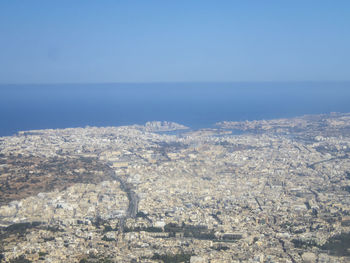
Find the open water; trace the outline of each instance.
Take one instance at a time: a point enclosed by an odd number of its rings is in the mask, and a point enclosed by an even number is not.
[[[11,135],[22,130],[94,126],[113,126],[139,124],[154,120],[164,120],[177,122],[195,128],[210,127],[218,121],[235,121],[292,117],[307,114],[315,114],[335,112],[350,112],[350,82],[325,82],[257,83],[191,83],[99,84],[15,85],[0,85],[0,136]]]

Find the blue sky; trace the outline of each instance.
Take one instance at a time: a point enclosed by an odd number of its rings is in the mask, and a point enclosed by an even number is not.
[[[0,83],[51,83],[126,82],[160,82],[273,81],[337,81],[350,80],[350,0],[318,0],[268,1],[270,0],[214,1],[197,0],[155,1],[150,0],[100,1],[46,1],[32,1],[2,0],[0,4]]]

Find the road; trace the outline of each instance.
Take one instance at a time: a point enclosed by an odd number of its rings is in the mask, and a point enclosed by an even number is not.
[[[128,209],[127,209],[125,217],[121,218],[120,221],[120,229],[121,233],[124,229],[125,225],[125,220],[128,218],[135,218],[138,212],[138,207],[139,199],[137,195],[132,188],[133,188],[132,184],[128,183],[127,182],[127,176],[123,175],[116,175],[116,173],[111,168],[111,177],[120,182],[120,187],[122,191],[126,192],[129,202]]]

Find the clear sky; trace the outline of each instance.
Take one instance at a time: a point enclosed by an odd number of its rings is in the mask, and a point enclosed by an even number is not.
[[[299,81],[350,80],[350,0],[275,0],[249,0],[233,1],[180,0],[106,1],[73,0],[48,1],[1,0],[0,5],[0,83],[140,82],[245,81]]]

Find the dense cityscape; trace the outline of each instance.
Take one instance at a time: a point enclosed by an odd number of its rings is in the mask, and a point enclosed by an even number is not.
[[[220,122],[213,128],[192,130],[182,125],[170,122],[149,122],[144,125],[112,127],[93,127],[24,131],[12,136],[0,138],[0,262],[189,262],[193,263],[240,262],[350,262],[350,114],[333,113],[328,115],[310,115],[288,119],[236,122]]]

